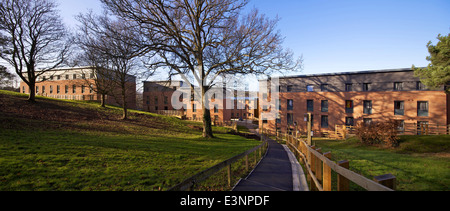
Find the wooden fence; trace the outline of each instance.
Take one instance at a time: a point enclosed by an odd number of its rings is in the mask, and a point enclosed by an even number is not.
[[[450,135],[450,125],[444,125],[423,123],[419,124],[415,123],[405,123],[398,128],[398,135]],[[348,134],[355,134],[355,127],[353,126],[339,125],[335,125],[335,131],[330,133],[329,134],[329,138],[336,139],[345,139]]]
[[[220,163],[206,170],[199,173],[176,185],[167,191],[191,191],[195,189],[195,186],[206,180],[210,177],[219,172],[223,169],[227,168],[227,184],[229,189],[232,184],[232,170],[231,165],[235,163],[244,158],[245,160],[245,167],[247,172],[249,169],[249,156],[252,152],[254,155],[255,164],[256,166],[257,154],[258,152],[260,160],[267,150],[268,145],[268,141],[262,141],[264,142],[260,145],[241,154]]]
[[[395,177],[390,174],[378,176],[371,180],[354,172],[349,170],[349,162],[344,160],[336,163],[331,160],[331,152],[322,153],[320,148],[319,150],[314,146],[309,146],[303,139],[295,137],[291,135],[285,135],[284,139],[288,147],[292,150],[299,160],[303,163],[307,170],[310,187],[310,190],[328,191],[332,191],[332,174],[332,170],[337,173],[337,191],[349,191],[349,182],[351,181],[363,188],[369,191],[391,191],[395,190]],[[280,138],[280,135],[276,136]]]

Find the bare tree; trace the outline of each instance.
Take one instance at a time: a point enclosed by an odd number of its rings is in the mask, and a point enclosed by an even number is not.
[[[67,32],[56,9],[56,3],[50,0],[2,0],[0,4],[0,34],[6,41],[4,45],[0,46],[0,57],[10,64],[21,79],[29,86],[30,93],[28,101],[35,102],[35,90],[36,78],[44,73],[61,65],[66,60],[70,47],[70,40]]]
[[[241,15],[242,10],[247,4],[248,0],[154,0],[150,1],[144,0],[101,0],[107,8],[119,17],[123,19],[132,21],[140,27],[141,33],[147,34],[153,38],[142,44],[150,51],[158,52],[159,62],[152,63],[154,68],[162,68],[168,71],[169,77],[180,75],[188,83],[187,75],[193,77],[201,88],[203,119],[203,137],[213,137],[210,112],[207,107],[208,101],[205,97],[207,92],[215,83],[218,77],[227,74],[269,74],[273,71],[279,71],[298,70],[302,60],[295,60],[292,53],[282,48],[283,38],[276,29],[277,20],[270,20],[256,10],[245,16]]]
[[[131,97],[136,98],[134,94],[130,96],[128,83],[135,83],[135,75],[137,74],[139,65],[139,59],[142,49],[136,43],[140,42],[140,35],[133,26],[122,20],[112,20],[106,13],[100,16],[95,15],[91,12],[84,15],[79,15],[77,19],[81,22],[80,33],[77,37],[77,42],[84,51],[85,55],[84,57],[86,61],[95,67],[97,89],[100,88],[103,93],[114,97],[123,108],[123,119],[127,119],[127,98]]]

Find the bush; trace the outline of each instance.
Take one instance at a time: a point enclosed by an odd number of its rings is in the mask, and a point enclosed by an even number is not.
[[[363,144],[370,145],[384,145],[390,147],[398,147],[399,145],[398,129],[399,123],[394,120],[391,120],[383,122],[378,122],[369,124],[359,123],[355,128],[355,133],[358,138]]]

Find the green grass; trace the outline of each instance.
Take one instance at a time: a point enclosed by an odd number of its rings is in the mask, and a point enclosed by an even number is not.
[[[39,98],[37,104],[31,104],[25,101],[25,95],[0,90],[0,191],[33,190],[39,191],[58,190],[106,191],[113,190],[129,191],[142,190],[166,190],[193,175],[260,144],[260,142],[228,134],[226,128],[213,127],[216,137],[212,139],[201,138],[201,131],[192,128],[200,123],[189,122],[144,112],[130,111],[130,120],[121,121],[121,108],[112,107],[102,108],[95,103]]]
[[[344,141],[338,141],[322,139],[316,139],[315,143],[318,147],[322,148],[322,152],[332,151],[332,156],[334,161],[346,160],[350,161],[350,169],[370,179],[376,176],[390,173],[397,177],[397,190],[402,191],[450,191],[450,136],[446,135],[438,136],[401,136],[400,147],[393,149],[382,148],[371,146],[367,146],[360,144],[358,140],[354,138]],[[363,190],[355,184],[351,184],[351,190]]]

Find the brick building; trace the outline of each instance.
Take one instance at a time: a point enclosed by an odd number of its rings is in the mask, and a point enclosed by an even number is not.
[[[260,121],[260,125],[264,122],[264,127],[273,130],[277,129],[285,132],[288,127],[293,128],[296,123],[300,131],[306,132],[306,124],[303,117],[307,112],[312,114],[312,129],[316,135],[335,130],[336,125],[354,126],[358,123],[364,123],[369,124],[376,121],[397,120],[400,124],[399,130],[404,130],[406,125],[419,125],[423,124],[446,125],[450,124],[449,107],[450,100],[443,87],[438,90],[429,90],[421,83],[419,78],[414,77],[414,72],[410,69],[396,69],[392,70],[368,71],[305,75],[283,77],[279,79],[279,99],[280,111],[277,119],[273,121]]]
[[[56,69],[52,71],[47,71],[37,78],[35,90],[37,96],[42,96],[60,99],[76,100],[97,101],[101,101],[101,95],[95,92],[95,81],[97,77],[101,77],[90,67],[76,67],[74,68],[66,68]],[[126,83],[127,89],[127,107],[131,109],[136,109],[136,77],[129,75]],[[120,94],[120,88],[116,87],[112,87],[114,95],[107,95],[105,98],[105,103],[109,105],[121,106],[122,102],[122,98]],[[25,82],[21,81],[20,86],[20,93],[29,93],[29,87]]]
[[[182,96],[179,101],[190,106],[186,105],[186,109],[180,109],[177,111],[182,113],[189,120],[201,121],[203,117],[203,112],[200,103],[194,101],[194,91],[188,87],[190,86],[181,81],[151,81],[144,82],[143,105],[144,110],[153,113],[161,113],[174,114],[181,117],[181,113],[171,112],[177,110],[172,107],[172,97],[175,91],[182,88],[188,92],[190,91],[190,98],[183,101]],[[257,106],[257,98],[251,98],[247,91],[242,97],[237,97],[237,91],[234,91],[234,94],[227,93],[224,88],[223,90],[219,89],[216,93],[220,93],[222,91],[223,96],[216,98],[215,94],[211,95],[210,108],[211,120],[219,124],[222,123],[231,121],[233,119],[253,119],[258,117]],[[234,104],[234,108],[227,106],[227,100]],[[250,106],[250,104],[255,102],[254,106]]]

